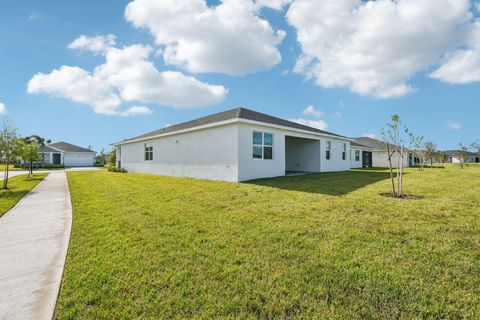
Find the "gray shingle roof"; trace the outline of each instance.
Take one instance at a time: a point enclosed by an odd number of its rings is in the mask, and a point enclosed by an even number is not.
[[[167,127],[124,140],[119,144],[134,140],[152,137],[162,134],[174,132],[197,127],[218,122],[237,119],[242,119],[255,121],[297,129],[344,138],[346,137],[336,134],[290,121],[251,110],[244,108],[237,108],[217,113],[189,121]]]
[[[456,150],[450,150],[442,151],[449,156],[454,156],[454,157],[458,155],[459,150],[458,149]],[[468,155],[471,156],[476,156],[479,154],[472,152],[468,152]]]
[[[48,147],[52,147],[61,150],[65,152],[95,152],[95,151],[85,148],[84,148],[71,144],[61,141],[62,142],[52,143],[46,146]]]
[[[357,138],[353,138],[355,143],[371,148],[375,150],[381,150],[383,151],[387,149],[387,144],[383,141],[367,137],[355,137]]]
[[[42,145],[40,148],[40,153],[58,153],[59,151],[50,147],[46,145]]]
[[[354,141],[351,141],[350,144],[352,147],[357,147],[368,148],[372,148],[365,145],[363,145]]]

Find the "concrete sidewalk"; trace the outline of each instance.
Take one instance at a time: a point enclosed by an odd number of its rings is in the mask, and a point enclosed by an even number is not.
[[[13,208],[0,219],[0,319],[52,319],[61,282],[70,235],[72,220],[72,211],[69,192],[65,172],[52,172]]]

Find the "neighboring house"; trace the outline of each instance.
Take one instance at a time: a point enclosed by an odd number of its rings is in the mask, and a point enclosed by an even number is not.
[[[116,143],[117,165],[131,172],[137,172],[171,176],[188,177],[237,182],[254,179],[281,176],[291,172],[319,172],[350,170],[350,138],[243,108],[237,108],[168,127]]]
[[[96,152],[89,149],[84,148],[77,146],[64,142],[58,142],[41,146],[40,151],[41,159],[42,157],[41,163],[46,164],[63,165],[69,167],[79,167],[94,166],[95,160]]]
[[[350,144],[351,148],[350,152],[350,156],[351,168],[363,168],[372,167],[372,159],[374,150],[371,148],[351,140]]]
[[[445,162],[452,163],[460,163],[460,159],[458,156],[459,150],[448,150],[443,152],[447,154],[448,158],[449,159]],[[465,163],[480,163],[480,158],[478,154],[478,153],[469,152],[468,155],[469,156],[465,159]]]
[[[376,167],[389,167],[389,164],[387,152],[387,146],[386,142],[379,140],[367,137],[358,137],[353,139],[355,144],[365,147],[370,148],[370,150],[366,149],[362,151],[362,156],[365,156],[364,161],[367,165],[362,164],[362,167],[367,167],[371,166]],[[410,167],[415,165],[416,160],[412,152],[408,152],[406,156],[403,160],[403,167]],[[399,156],[395,154],[392,158],[392,163],[394,167],[398,166],[398,158]]]

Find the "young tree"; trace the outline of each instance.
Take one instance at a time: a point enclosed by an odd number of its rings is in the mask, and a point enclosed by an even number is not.
[[[460,165],[463,170],[465,162],[467,159],[469,154],[468,149],[467,147],[463,146],[463,145],[461,142],[459,145],[460,149],[457,152],[457,157],[458,157],[460,161]]]
[[[412,135],[400,120],[399,115],[393,115],[391,118],[391,123],[387,123],[387,130],[382,129],[382,135],[387,148],[387,154],[390,170],[390,175],[392,186],[392,196],[397,197],[402,197],[403,193],[403,177],[404,163],[405,159],[408,155],[408,150],[405,146],[407,137],[411,139]],[[393,175],[393,162],[395,159],[397,163],[396,167],[397,175],[397,186],[395,189],[395,183]]]
[[[96,158],[96,163],[99,165],[104,166],[106,163],[106,156],[104,152],[104,149],[102,149],[100,153]]]
[[[442,169],[444,167],[444,163],[448,160],[448,155],[444,152],[438,152],[437,155],[437,160],[441,165]]]
[[[29,173],[28,177],[30,177],[33,173],[33,162],[41,160],[40,151],[40,144],[38,143],[38,139],[32,136],[24,138],[23,138],[21,142],[20,149],[21,156],[23,160],[29,163]]]
[[[109,166],[113,168],[114,166],[115,168],[117,164],[116,163],[116,150],[114,150],[110,152],[109,161]]]
[[[419,169],[421,172],[424,168],[425,150],[425,146],[424,137],[422,136],[417,136],[411,135],[410,138],[410,144],[414,150],[414,156],[419,159]]]
[[[477,153],[477,157],[479,157],[480,159],[480,140],[478,140],[474,142],[471,145],[471,146],[475,151]]]
[[[431,142],[426,142],[425,145],[425,158],[430,161],[430,167],[433,168],[433,160],[435,159],[436,153],[436,145]]]
[[[17,129],[13,127],[8,120],[4,120],[1,128],[0,129],[0,155],[5,164],[5,169],[4,174],[3,185],[2,189],[8,189],[9,171],[9,167],[12,161],[13,161],[21,154],[22,146],[22,141],[18,137],[17,133]]]

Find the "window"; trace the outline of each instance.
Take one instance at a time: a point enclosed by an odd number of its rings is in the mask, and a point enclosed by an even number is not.
[[[326,141],[326,160],[330,160],[331,158],[331,141]]]
[[[356,162],[360,161],[360,150],[355,150],[355,160]]]
[[[346,160],[346,157],[347,145],[345,142],[343,145],[342,158],[342,160]]]
[[[273,134],[264,132],[260,132],[254,131],[252,139],[253,145],[253,152],[252,154],[254,159],[260,159],[269,160],[273,159]]]
[[[152,161],[153,159],[153,145],[151,143],[147,143],[143,146],[145,147],[145,161]]]

